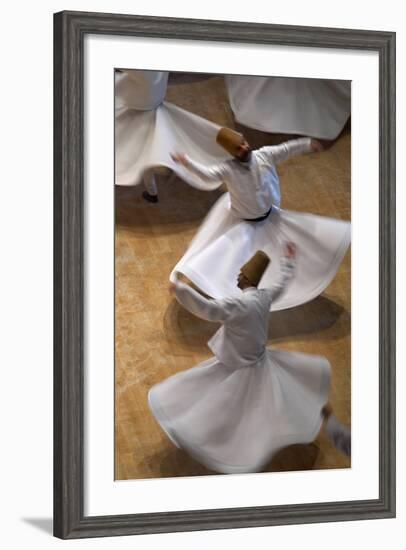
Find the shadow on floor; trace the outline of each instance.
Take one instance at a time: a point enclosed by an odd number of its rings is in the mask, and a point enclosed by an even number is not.
[[[157,475],[153,477],[169,478],[174,477],[190,477],[212,475],[224,475],[210,470],[206,468],[192,458],[184,451],[169,444],[146,459],[146,461],[151,463],[151,470],[155,471]],[[267,472],[304,471],[314,469],[317,460],[321,449],[314,443],[310,444],[292,445],[280,451],[274,456],[272,460],[262,471]]]
[[[340,304],[324,296],[318,296],[317,298],[303,305],[287,310],[276,311],[272,313],[270,320],[268,336],[272,343],[295,337],[306,338],[306,336],[311,336],[313,340],[336,340],[341,339],[350,333],[351,327],[351,317],[349,312]]]
[[[314,468],[321,449],[314,443],[308,444],[300,444],[292,445],[283,449],[277,453],[269,464],[264,470],[267,472],[302,471],[315,469]]]
[[[268,335],[270,345],[289,339],[296,338],[305,339],[310,336],[314,340],[336,340],[342,338],[350,333],[350,314],[339,304],[323,296],[320,296],[310,302],[291,309],[273,312],[271,316]],[[165,337],[168,343],[182,346],[192,350],[199,350],[206,347],[208,341],[220,326],[216,323],[207,322],[196,317],[183,308],[173,299],[169,304],[164,314],[163,325]]]
[[[210,475],[216,474],[214,472],[210,471],[192,458],[183,450],[176,447],[170,443],[167,444],[161,450],[146,458],[146,462],[151,464],[151,470],[157,473],[153,476],[158,478],[179,477],[190,477]]]
[[[136,236],[153,236],[184,231],[184,224],[189,224],[193,222],[201,222],[222,193],[224,191],[216,190],[209,192],[196,189],[175,176],[157,175],[156,179],[158,188],[159,202],[155,204],[147,203],[141,196],[144,189],[142,185],[128,187],[116,186],[115,195],[116,228],[122,226],[131,229]]]

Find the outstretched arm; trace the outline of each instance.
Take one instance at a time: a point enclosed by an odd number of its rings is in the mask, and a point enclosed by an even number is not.
[[[197,162],[192,160],[188,155],[181,153],[171,154],[172,159],[176,162],[182,165],[195,175],[205,182],[209,183],[222,181],[227,172],[227,166],[225,163],[221,163],[207,167]]]
[[[290,140],[279,145],[262,147],[258,151],[265,159],[269,163],[276,165],[293,157],[307,153],[316,152],[324,150],[323,144],[317,140],[310,138],[298,138],[300,139]]]
[[[220,301],[208,299],[204,297],[189,286],[177,280],[176,283],[172,283],[170,286],[170,291],[174,292],[177,300],[183,307],[193,314],[205,320],[215,322],[224,322],[230,314],[230,304],[227,304],[227,301],[220,302]]]
[[[281,272],[279,278],[269,289],[272,301],[278,298],[285,290],[288,284],[291,280],[294,274],[296,263],[296,246],[290,242],[285,244],[284,256],[282,257],[281,264]]]

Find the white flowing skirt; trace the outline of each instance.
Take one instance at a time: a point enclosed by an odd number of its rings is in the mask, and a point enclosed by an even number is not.
[[[158,107],[164,99],[166,94],[169,73],[165,71],[156,71],[130,70],[116,72],[115,77],[115,109],[127,108],[139,110],[152,110]]]
[[[269,288],[278,278],[280,271],[280,263],[285,242],[292,241],[297,245],[297,260],[294,278],[288,285],[284,293],[272,303],[272,310],[280,310],[290,308],[307,302],[318,296],[332,281],[349,246],[351,237],[351,226],[349,222],[305,213],[298,213],[273,207],[271,214],[263,222],[247,222],[237,219],[231,214],[229,196],[226,192],[215,204],[202,224],[185,254],[174,268],[169,279],[174,282],[176,272],[183,274],[208,296],[218,299],[240,295],[241,290],[236,286],[237,279],[241,266],[258,250],[263,250],[270,256],[271,262],[261,280],[259,288]]]
[[[330,380],[330,365],[326,358],[307,354],[286,352],[267,349],[262,360],[252,366],[232,369],[212,358],[188,370],[175,375],[151,388],[149,395],[149,405],[154,416],[173,443],[187,451],[191,456],[210,469],[222,473],[242,473],[257,472],[264,468],[278,450],[293,444],[303,444],[313,442],[322,425],[321,409],[328,399]]]
[[[174,162],[171,157],[171,153],[186,153],[199,163],[210,165],[223,161],[230,156],[216,143],[216,137],[220,126],[167,102],[163,102],[160,106],[153,110],[137,110],[124,107],[116,110],[115,121],[115,184],[123,186],[132,186],[141,183],[146,172],[165,169],[169,169],[176,173],[179,177],[194,187],[204,190],[213,190],[221,185],[221,181],[209,183],[204,182],[192,174],[181,165]]]
[[[299,134],[324,139],[335,139],[343,128],[351,112],[351,84],[347,81],[320,79],[306,79],[275,77],[251,77],[227,76],[226,81],[231,108],[237,121],[251,128],[274,133]]]

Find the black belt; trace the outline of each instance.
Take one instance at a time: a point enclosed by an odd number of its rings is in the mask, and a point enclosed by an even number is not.
[[[252,219],[244,219],[244,221],[253,222],[259,222],[264,220],[268,217],[272,210],[272,205],[271,208],[262,216]]]

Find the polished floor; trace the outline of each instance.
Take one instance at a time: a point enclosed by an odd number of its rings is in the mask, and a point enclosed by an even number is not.
[[[182,309],[168,291],[168,277],[172,268],[184,252],[207,212],[223,191],[205,192],[194,189],[178,179],[160,175],[158,179],[160,201],[156,204],[146,203],[141,197],[142,187],[116,188],[116,225],[115,264],[116,271],[115,338],[115,389],[116,405],[115,428],[115,479],[156,478],[213,474],[171,443],[152,417],[147,404],[147,393],[151,386],[175,373],[193,366],[211,355],[206,343],[218,326],[198,319]],[[311,302],[300,307],[271,314],[269,345],[288,350],[321,354],[327,357],[333,367],[331,401],[339,419],[350,425],[351,402],[351,258],[348,252],[335,279],[322,295]],[[346,128],[332,148],[322,153],[295,158],[279,166],[283,208],[319,214],[349,220],[351,212],[351,195],[350,168],[351,140],[350,129]],[[166,99],[214,122],[243,130],[253,146],[279,142],[285,137],[266,134],[236,126],[229,107],[222,77],[176,75],[171,78]],[[267,466],[266,471],[321,469],[350,467],[350,461],[334,449],[324,435],[320,434],[313,444],[292,446],[280,452]]]

